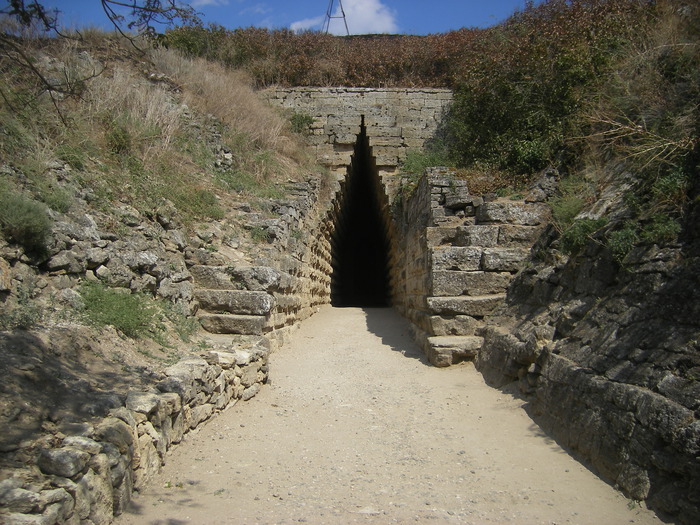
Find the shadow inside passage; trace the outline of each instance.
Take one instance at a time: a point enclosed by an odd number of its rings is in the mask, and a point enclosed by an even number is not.
[[[394,351],[399,352],[405,356],[411,358],[416,359],[427,366],[431,366],[421,349],[413,339],[410,331],[409,322],[398,313],[395,309],[390,307],[378,308],[365,307],[361,309],[365,312],[367,329],[372,333],[381,338],[383,344],[387,345]]]

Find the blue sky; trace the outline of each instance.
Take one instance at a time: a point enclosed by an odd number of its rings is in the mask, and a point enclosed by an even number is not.
[[[487,27],[502,21],[515,11],[524,7],[524,0],[333,0],[334,16],[340,1],[344,9],[348,26],[352,34],[381,33],[429,34],[467,27]],[[187,0],[191,5],[201,12],[205,24],[214,23],[230,28],[254,26],[272,28],[313,29],[321,30],[331,0]],[[102,26],[106,23],[98,0],[41,0],[44,5],[57,8],[63,12],[61,20],[66,27],[79,27],[87,25]],[[342,19],[331,18],[331,33],[346,34]],[[2,4],[8,0],[0,0]]]

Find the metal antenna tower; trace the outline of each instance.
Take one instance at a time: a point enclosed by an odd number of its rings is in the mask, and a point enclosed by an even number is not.
[[[338,19],[342,18],[346,29],[347,36],[349,36],[349,31],[344,10],[342,4],[342,0],[337,0],[339,9],[341,14],[333,16],[333,6],[336,0],[330,0],[327,11],[326,16],[322,30],[327,34],[329,31],[329,27],[332,19]]]

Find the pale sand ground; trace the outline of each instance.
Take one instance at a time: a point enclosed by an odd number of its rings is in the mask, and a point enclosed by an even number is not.
[[[409,334],[406,322],[391,309],[323,308],[294,334],[292,342],[270,356],[271,382],[253,399],[230,408],[190,436],[169,454],[166,467],[147,492],[135,495],[130,510],[116,521],[119,525],[138,524],[406,523],[623,524],[661,523],[653,513],[630,502],[565,453],[524,413],[523,401],[486,385],[470,363],[440,370],[427,364]]]

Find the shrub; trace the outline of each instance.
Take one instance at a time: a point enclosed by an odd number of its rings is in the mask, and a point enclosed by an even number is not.
[[[622,229],[611,232],[608,236],[607,245],[611,251],[613,257],[616,261],[621,262],[639,240],[636,229],[636,225],[628,222],[624,225]]]
[[[95,326],[100,327],[111,325],[128,337],[135,338],[144,336],[155,326],[157,311],[151,300],[141,294],[131,294],[124,290],[112,289],[98,283],[86,283],[81,286],[80,292],[84,303],[84,314],[87,320]]]
[[[43,314],[43,309],[35,302],[32,299],[34,288],[33,284],[29,285],[23,284],[18,287],[16,294],[16,304],[0,316],[0,329],[5,330],[11,330],[17,328],[26,330],[31,328],[41,321]]]
[[[665,214],[657,214],[652,217],[652,220],[643,227],[640,234],[642,241],[653,244],[661,244],[674,241],[681,232],[681,224],[674,218]]]
[[[52,222],[44,205],[19,193],[9,190],[0,188],[0,225],[4,234],[13,241],[22,246],[30,253],[39,254],[45,250],[47,238],[51,232]]]
[[[565,230],[561,237],[560,244],[563,252],[569,254],[575,254],[581,250],[592,238],[593,234],[603,228],[607,223],[607,219],[603,218],[595,219],[590,219],[586,218],[577,220]]]
[[[307,114],[294,112],[289,119],[292,131],[296,133],[303,134],[308,133],[310,127],[314,121],[313,117]]]

